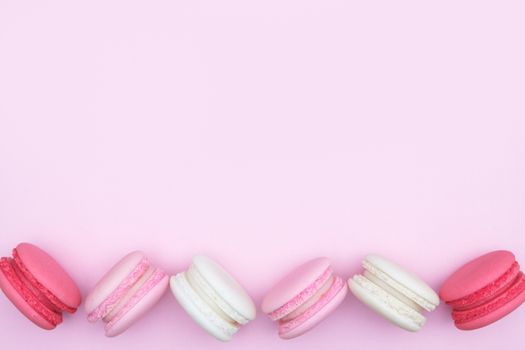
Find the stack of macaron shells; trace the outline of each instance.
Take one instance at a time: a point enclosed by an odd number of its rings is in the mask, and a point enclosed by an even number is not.
[[[284,339],[290,339],[303,334],[317,325],[341,304],[347,293],[346,283],[339,277],[334,275],[330,260],[324,256],[309,261],[298,267],[283,278],[267,293],[262,302],[261,309],[271,319],[279,323],[279,336]]]
[[[221,341],[229,341],[240,328],[255,318],[256,314],[256,308],[254,303],[243,287],[217,262],[206,256],[199,255],[192,258],[192,263],[188,269],[171,277],[170,282],[171,291],[181,306],[194,321],[210,334]]]
[[[368,255],[363,261],[364,273],[355,275],[348,281],[349,287],[353,294],[366,305],[394,324],[409,331],[419,331],[427,320],[421,311],[433,311],[439,304],[439,298],[434,290],[418,277],[391,261],[377,255]]]
[[[453,308],[452,317],[457,328],[463,330],[472,330],[486,326],[504,317],[525,302],[525,277],[513,253],[501,250],[492,252],[481,256],[467,263],[452,274],[445,282],[440,291],[441,298]]]
[[[47,330],[53,329],[63,321],[62,312],[74,313],[80,304],[81,300],[80,292],[76,284],[64,269],[46,252],[34,245],[27,243],[21,243],[13,250],[12,257],[4,257],[0,259],[0,288],[11,302],[18,308],[21,313],[38,326]]]
[[[122,258],[97,284],[85,300],[85,308],[90,322],[102,320],[106,323],[105,328],[106,335],[110,337],[118,335],[125,331],[138,319],[156,304],[164,294],[168,286],[169,277],[162,269],[151,266],[150,262],[143,252],[135,251]]]

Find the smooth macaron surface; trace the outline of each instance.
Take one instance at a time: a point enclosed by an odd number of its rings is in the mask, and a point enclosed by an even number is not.
[[[279,336],[284,339],[291,339],[307,332],[318,324],[340,305],[347,293],[347,287],[340,277],[334,275],[329,259],[325,257],[319,257],[311,260],[299,266],[282,278],[265,296],[261,304],[262,311],[279,324]]]
[[[416,275],[395,263],[383,257],[376,255],[368,255],[363,261],[364,273],[353,276],[348,281],[349,288],[356,297],[366,305],[392,323],[406,330],[414,332],[418,331],[425,325],[426,317],[422,314],[422,310],[433,311],[439,304],[439,297],[435,291]]]
[[[181,306],[192,319],[207,332],[221,341],[229,341],[240,328],[255,318],[256,314],[256,309],[252,299],[234,277],[215,261],[207,256],[200,255],[194,257],[190,266],[187,270],[171,277],[170,286],[173,294]]]
[[[41,328],[52,329],[62,322],[62,312],[74,313],[78,307],[81,301],[80,291],[70,276],[54,258],[38,247],[29,243],[20,243],[13,251],[13,256],[2,258],[0,262],[0,287],[11,302],[28,318]]]
[[[106,336],[111,337],[119,335],[126,330],[157,303],[163,295],[168,287],[169,277],[163,270],[152,266],[143,252],[137,251],[130,253],[117,262],[101,279],[86,298],[85,307],[90,322],[102,320],[106,323],[105,328]]]
[[[520,270],[519,264],[512,253],[508,251],[501,250],[488,253],[470,261],[454,272],[444,283],[440,291],[441,298],[453,308],[452,317],[457,328],[463,330],[472,330],[481,328],[497,321],[516,309],[525,301],[525,276]]]

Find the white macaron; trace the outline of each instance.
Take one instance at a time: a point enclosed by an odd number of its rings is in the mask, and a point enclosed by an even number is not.
[[[439,297],[436,292],[417,276],[407,271],[396,264],[382,257],[375,255],[368,255],[363,262],[364,273],[356,275],[349,279],[348,284],[351,291],[362,302],[394,324],[406,330],[415,332],[420,330],[426,322],[426,317],[422,314],[422,310],[433,311],[439,304]]]
[[[241,285],[218,263],[206,256],[195,256],[190,267],[185,271],[171,277],[170,286],[172,292],[179,303],[192,319],[211,335],[220,340],[227,341],[244,325],[255,318],[256,308],[253,301]]]

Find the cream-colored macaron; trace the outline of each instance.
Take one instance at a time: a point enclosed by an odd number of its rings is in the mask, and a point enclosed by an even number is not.
[[[364,272],[354,276],[348,280],[349,288],[356,297],[373,310],[394,324],[409,331],[419,331],[427,321],[422,310],[433,311],[439,304],[439,297],[436,292],[417,276],[407,271],[398,265],[378,255],[368,255],[363,261]]]
[[[241,285],[220,265],[209,257],[200,255],[193,258],[191,266],[185,271],[171,277],[170,282],[171,291],[181,306],[195,322],[210,334],[219,340],[226,341],[230,340],[241,327],[255,318],[256,312],[255,304]]]

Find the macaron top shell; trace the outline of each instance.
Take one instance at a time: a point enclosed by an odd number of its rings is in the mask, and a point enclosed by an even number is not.
[[[499,250],[483,255],[467,263],[454,272],[444,283],[440,291],[440,296],[444,301],[449,302],[463,298],[484,288],[492,283],[509,271],[516,261],[514,254],[508,251]]]
[[[15,249],[18,257],[25,267],[37,281],[41,284],[51,293],[63,303],[74,309],[78,307],[81,301],[81,294],[76,284],[65,270],[47,253],[38,247],[29,243],[21,243]]]
[[[295,269],[283,278],[267,293],[262,302],[261,308],[264,313],[269,314],[278,309],[300,294],[314,282],[318,278],[330,268],[330,260],[325,257],[321,257],[309,261]]]
[[[88,314],[92,312],[101,304],[118,288],[120,284],[127,276],[133,272],[136,267],[140,264],[142,260],[146,258],[144,253],[140,251],[134,251],[124,257],[106,273],[91,292],[85,299],[85,309]]]
[[[407,293],[411,292],[414,293],[421,298],[430,303],[430,305],[420,305],[429,311],[433,310],[439,303],[439,297],[436,292],[425,283],[422,279],[398,265],[389,260],[377,255],[368,255],[364,260],[363,264],[365,265],[369,264],[383,272],[403,287],[408,289]]]
[[[206,256],[199,255],[192,258],[193,266],[204,280],[225,303],[238,313],[248,320],[253,320],[256,315],[256,308],[252,300],[241,285],[221,266],[213,260]]]

